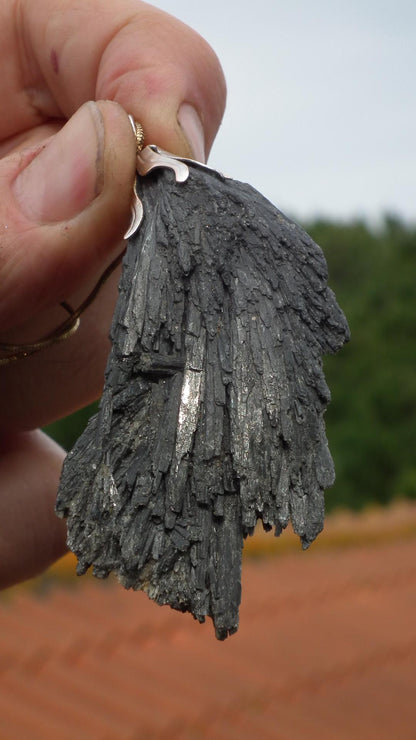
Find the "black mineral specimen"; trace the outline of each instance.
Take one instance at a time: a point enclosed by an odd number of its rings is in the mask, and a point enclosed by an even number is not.
[[[241,558],[244,536],[252,533],[258,519],[279,534],[290,520],[306,548],[323,528],[325,488],[333,484],[334,472],[322,418],[330,397],[322,369],[321,354],[336,352],[349,337],[346,321],[328,285],[324,254],[305,232],[250,187],[195,164],[189,164],[189,180],[177,183],[171,169],[159,169],[137,179],[137,191],[144,207],[144,220],[137,234],[130,239],[124,261],[118,302],[111,331],[112,346],[105,377],[105,389],[98,412],[65,461],[57,503],[57,515],[68,518],[68,545],[78,557],[80,575],[93,565],[95,576],[106,577],[113,570],[126,588],[141,589],[158,603],[191,613],[200,621],[212,617],[219,640],[237,630],[241,588]]]

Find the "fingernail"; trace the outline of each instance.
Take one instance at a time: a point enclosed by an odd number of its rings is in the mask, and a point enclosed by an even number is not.
[[[102,116],[98,106],[93,101],[84,105],[75,113],[64,127],[48,141],[40,152],[18,176],[14,184],[15,195],[25,216],[38,223],[48,223],[69,220],[84,210],[102,190],[103,182],[104,126]]]
[[[177,115],[178,121],[187,139],[192,152],[193,159],[205,163],[205,154],[204,131],[200,118],[196,110],[191,104],[183,103],[180,108]]]

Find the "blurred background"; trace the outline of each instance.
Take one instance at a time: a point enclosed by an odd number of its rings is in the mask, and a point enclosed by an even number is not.
[[[328,515],[323,533],[305,554],[290,530],[278,539],[259,530],[244,546],[240,631],[222,644],[215,640],[211,624],[199,625],[192,618],[155,605],[145,594],[126,591],[111,578],[103,583],[88,576],[75,580],[75,556],[67,555],[41,577],[3,593],[0,605],[0,738],[31,740],[242,740],[248,737],[265,740],[414,740],[416,716],[416,477],[415,442],[416,400],[416,288],[415,147],[416,5],[413,0],[290,0],[223,1],[162,0],[156,4],[198,30],[214,47],[223,64],[229,88],[228,108],[210,159],[211,166],[253,185],[305,228],[326,252],[332,286],[351,326],[352,340],[336,357],[325,358],[325,369],[333,399],[327,414],[327,433],[336,468],[337,482],[326,496]],[[46,429],[69,450],[96,407],[90,407]]]
[[[358,509],[372,502],[384,504],[399,497],[416,498],[415,422],[416,418],[416,282],[416,182],[416,98],[413,85],[416,78],[416,6],[412,1],[358,0],[347,2],[293,0],[289,3],[264,0],[249,4],[212,0],[208,3],[196,3],[192,0],[162,0],[155,4],[189,24],[208,40],[222,61],[228,85],[228,107],[209,161],[211,166],[253,185],[282,210],[302,224],[323,249],[329,265],[330,283],[349,321],[353,340],[335,357],[326,358],[325,367],[333,399],[326,416],[328,436],[337,471],[336,486],[327,493],[327,511],[339,506]],[[69,449],[81,431],[93,407],[49,427],[48,432]]]

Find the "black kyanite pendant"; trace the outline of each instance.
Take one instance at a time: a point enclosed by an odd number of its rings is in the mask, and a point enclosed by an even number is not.
[[[330,394],[323,375],[321,354],[336,352],[348,338],[348,325],[327,283],[326,261],[320,249],[305,232],[248,185],[227,178],[196,163],[168,158],[155,147],[147,147],[142,154],[146,175],[137,177],[136,189],[144,210],[141,228],[129,240],[111,332],[112,347],[106,370],[105,387],[99,410],[65,461],[57,503],[57,514],[68,519],[68,545],[78,558],[78,573],[83,573],[92,565],[98,578],[115,571],[124,587],[143,590],[158,603],[191,613],[201,622],[212,616],[219,640],[237,630],[241,588],[241,558],[244,536],[252,533],[258,518],[278,535],[290,520],[306,548],[323,528],[325,488],[334,482],[334,470],[326,439],[323,416]]]

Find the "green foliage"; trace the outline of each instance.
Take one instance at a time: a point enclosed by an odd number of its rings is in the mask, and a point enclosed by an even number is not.
[[[363,221],[343,223],[320,220],[305,225],[306,229],[323,249],[328,262],[331,286],[348,318],[352,336],[351,342],[337,356],[325,358],[325,370],[333,399],[326,416],[328,437],[337,472],[336,486],[327,493],[327,509],[342,506],[360,508],[371,502],[386,503],[397,495],[416,499],[416,466],[414,450],[416,423],[416,227],[406,225],[393,216],[387,216],[379,230],[372,229]],[[97,408],[93,406],[49,427],[48,432],[67,448],[71,446],[84,427],[89,416]]]
[[[45,428],[45,431],[65,449],[70,450],[85,427],[90,417],[97,412],[98,403],[94,403],[61,420],[54,422]]]
[[[331,286],[348,318],[352,335],[351,342],[337,356],[325,358],[325,369],[333,400],[326,417],[328,436],[337,471],[337,479],[334,489],[327,494],[328,509],[341,504],[357,509],[370,502],[386,503],[395,496],[416,497],[414,444],[416,425],[416,285],[416,228],[404,224],[396,218],[388,216],[379,230],[372,230],[363,221],[344,224],[321,221],[306,225],[307,229],[324,250],[328,263]]]

